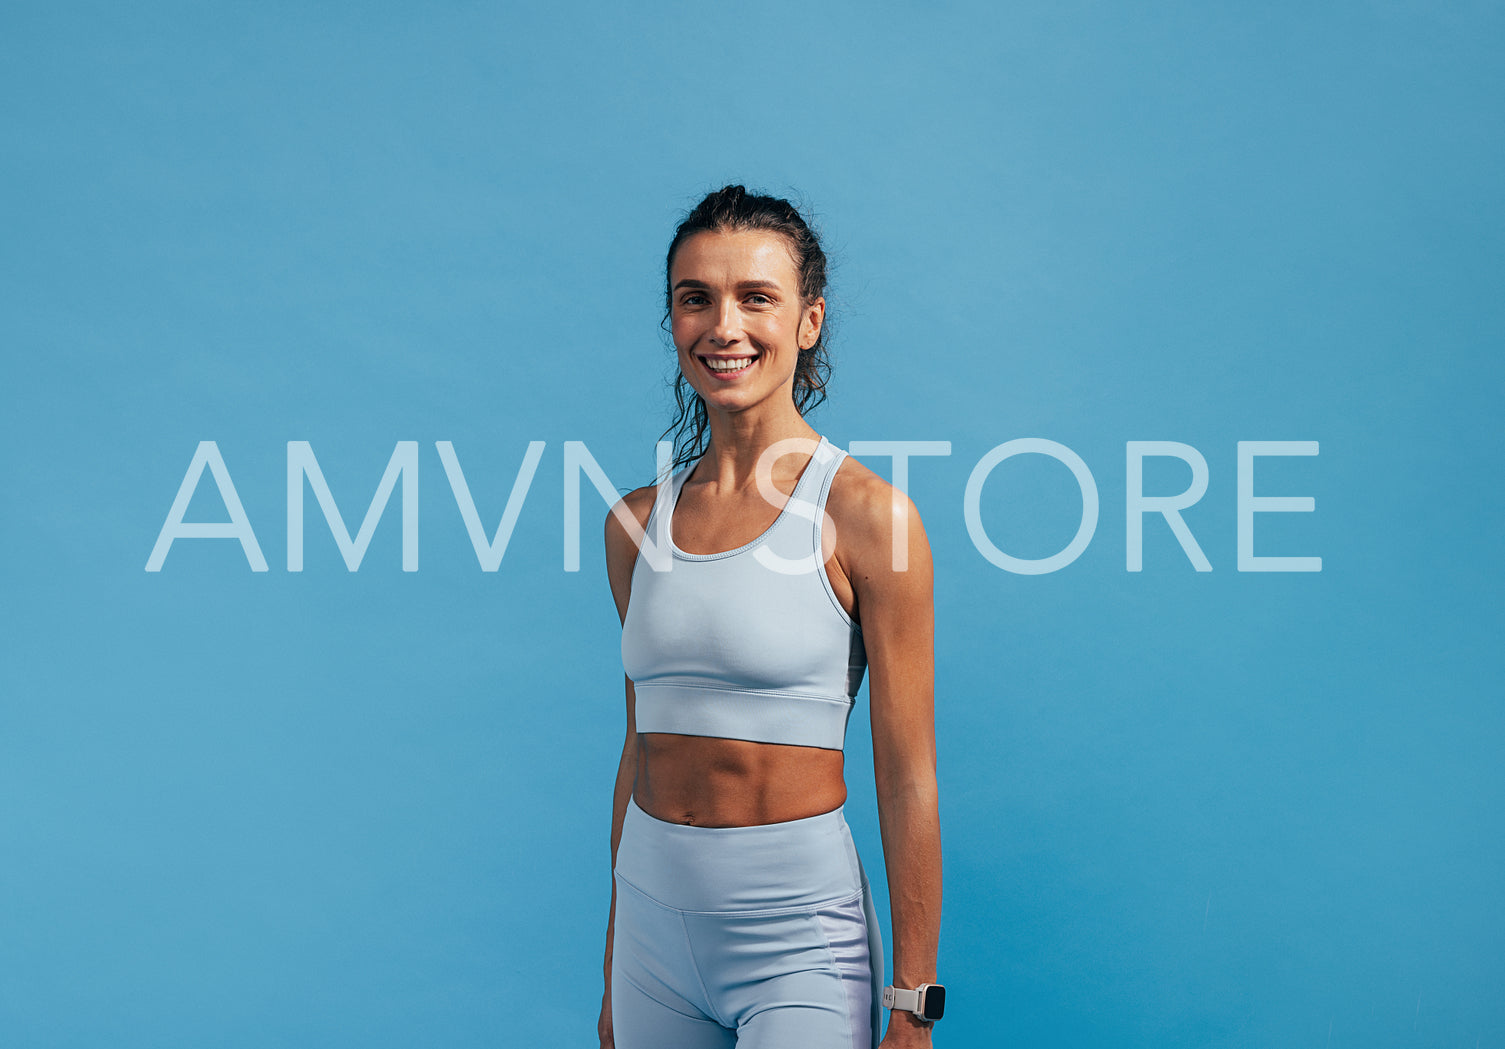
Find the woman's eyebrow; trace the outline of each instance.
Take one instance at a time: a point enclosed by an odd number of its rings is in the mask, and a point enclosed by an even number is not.
[[[740,290],[780,290],[780,284],[776,281],[759,279],[738,282],[735,286]],[[677,291],[683,288],[689,288],[701,290],[709,290],[711,285],[703,281],[691,278],[685,278],[675,284],[672,290]]]

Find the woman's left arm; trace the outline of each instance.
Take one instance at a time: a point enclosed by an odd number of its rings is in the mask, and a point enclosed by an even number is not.
[[[909,499],[875,477],[860,501],[863,512],[848,518],[858,533],[845,547],[868,660],[875,778],[893,933],[893,971],[888,982],[902,989],[937,982],[937,957],[942,895],[942,874],[934,722],[934,636],[933,569],[930,550],[918,513]],[[882,1045],[891,1048],[929,1044],[931,1026],[904,1010],[894,1010]]]

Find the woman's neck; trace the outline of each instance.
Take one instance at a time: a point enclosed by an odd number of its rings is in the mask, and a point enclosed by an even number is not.
[[[756,408],[734,413],[710,411],[708,415],[710,438],[701,471],[701,479],[715,481],[718,488],[741,488],[751,482],[760,457],[764,451],[777,442],[792,438],[809,440],[809,447],[791,446],[788,454],[772,465],[777,474],[798,474],[821,435],[795,410],[792,400],[764,411]]]

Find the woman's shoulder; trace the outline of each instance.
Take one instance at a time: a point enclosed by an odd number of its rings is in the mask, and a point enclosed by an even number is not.
[[[605,521],[605,539],[609,557],[615,550],[628,551],[635,557],[638,549],[638,539],[644,532],[656,498],[657,488],[653,484],[632,490],[624,495],[609,509]],[[636,521],[636,535],[629,527],[629,521]]]
[[[887,481],[852,456],[847,454],[842,460],[832,481],[826,509],[839,525],[844,521],[858,527],[878,527],[887,525],[897,517],[904,518],[918,514],[911,500]]]
[[[840,464],[832,481],[826,509],[837,531],[839,545],[852,552],[864,547],[886,551],[892,548],[895,531],[912,534],[922,527],[917,509],[907,495],[848,454]]]

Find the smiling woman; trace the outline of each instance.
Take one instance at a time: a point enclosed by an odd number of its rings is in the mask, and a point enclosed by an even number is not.
[[[599,1032],[602,1046],[871,1049],[881,1031],[879,1001],[896,1009],[884,1046],[924,1045],[944,1003],[944,989],[934,982],[941,890],[933,718],[933,619],[930,551],[913,504],[810,427],[802,413],[824,396],[825,258],[814,235],[791,204],[730,186],[707,197],[679,227],[667,258],[668,317],[680,367],[676,470],[666,484],[634,490],[607,517],[605,541],[611,589],[622,621],[627,725],[614,796],[612,839],[614,885]],[[874,765],[895,936],[893,989],[882,987],[883,953],[866,877],[844,820],[843,736],[860,685],[869,672]],[[662,538],[671,556],[664,571],[640,556],[635,535]],[[895,536],[907,551],[907,567],[896,567]]]

